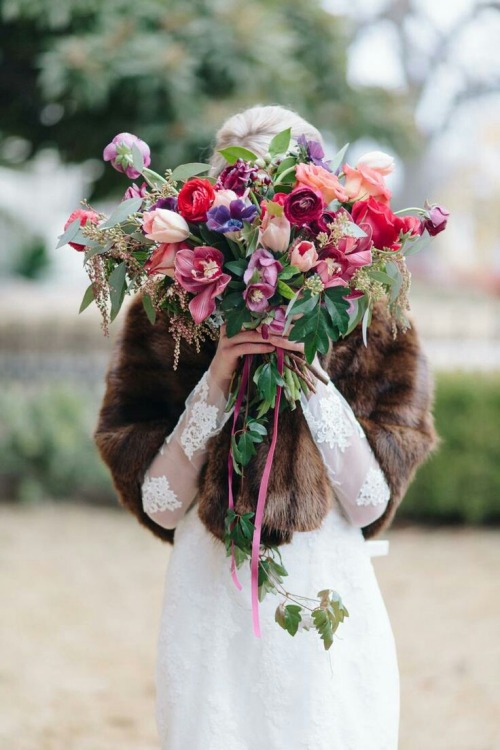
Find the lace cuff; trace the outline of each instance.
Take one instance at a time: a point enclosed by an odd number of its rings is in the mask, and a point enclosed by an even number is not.
[[[142,489],[143,510],[157,523],[167,528],[174,528],[195,499],[197,487],[197,476],[206,456],[206,448],[209,438],[218,432],[229,418],[232,411],[224,412],[227,401],[226,396],[217,385],[209,368],[204,374],[186,400],[185,408],[175,428],[167,437],[145,474]]]
[[[390,488],[368,442],[363,429],[347,401],[330,380],[327,385],[317,380],[317,392],[307,397],[303,394],[301,400],[303,412],[313,437],[322,456],[331,481],[347,518],[355,525],[360,527],[368,525],[382,515],[390,498]],[[328,377],[317,360],[313,364]]]

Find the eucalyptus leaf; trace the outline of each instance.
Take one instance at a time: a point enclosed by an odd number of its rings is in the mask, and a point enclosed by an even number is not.
[[[123,300],[126,284],[126,263],[123,261],[116,266],[110,275],[108,281],[110,289],[110,296],[111,306],[110,319],[114,320],[121,306]]]
[[[151,297],[147,294],[143,294],[142,300],[143,306],[150,323],[154,325],[156,318],[156,311],[152,303]]]
[[[135,170],[142,174],[144,167],[144,162],[143,155],[141,151],[138,147],[136,143],[133,143],[131,148],[132,154],[132,163]]]
[[[187,163],[179,166],[172,171],[172,179],[177,182],[180,181],[185,181],[192,177],[206,172],[210,169],[210,165],[206,163],[199,163],[196,162],[192,163]]]
[[[137,198],[132,198],[122,201],[112,213],[109,218],[99,225],[99,229],[111,228],[127,220],[129,216],[136,213],[141,207],[144,199],[139,197]]]
[[[367,329],[371,322],[372,312],[372,307],[368,306],[363,316],[362,323],[362,332],[363,342],[366,348],[367,346]]]
[[[72,241],[73,241],[80,229],[80,218],[76,218],[70,223],[65,231],[59,237],[59,241],[55,249],[62,247]]]
[[[257,160],[258,156],[250,150],[240,146],[231,146],[224,149],[218,151],[225,159],[230,165],[234,164],[239,159],[246,161],[253,162]]]
[[[346,153],[350,144],[348,143],[334,156],[329,165],[332,172],[336,172],[343,164]]]
[[[91,283],[87,288],[85,292],[79,309],[79,313],[83,312],[95,299],[94,292],[93,284]]]
[[[366,237],[367,234],[360,226],[353,222],[347,222],[346,227],[348,235],[357,238]]]

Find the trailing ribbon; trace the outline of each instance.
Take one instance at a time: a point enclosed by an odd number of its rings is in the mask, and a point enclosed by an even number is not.
[[[247,386],[253,355],[245,355],[245,359],[243,367],[242,376],[239,389],[235,403],[232,428],[231,433],[231,445],[228,457],[228,486],[229,508],[234,509],[234,504],[232,484],[233,474],[232,439],[236,430],[236,425]],[[237,576],[234,552],[234,542],[231,540],[231,575],[234,582],[238,589],[241,590],[242,586]]]
[[[277,441],[279,409],[281,400],[282,386],[277,386],[273,420],[273,431],[272,438],[263,473],[260,484],[255,519],[255,529],[252,541],[251,572],[252,604],[252,614],[254,634],[258,637],[261,637],[258,606],[258,566],[259,562],[261,530],[265,503],[272,465]],[[279,374],[283,376],[284,364],[284,350],[280,348],[276,348],[277,363]]]

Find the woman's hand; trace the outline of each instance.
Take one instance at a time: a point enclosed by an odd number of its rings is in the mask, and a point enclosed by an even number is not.
[[[249,330],[243,330],[231,338],[227,337],[225,323],[220,328],[220,336],[217,349],[211,364],[210,369],[216,383],[223,392],[227,393],[232,376],[239,363],[239,357],[248,354],[260,354],[271,353],[277,348],[302,354],[304,350],[303,343],[289,341],[287,336],[270,333],[267,339],[263,338],[261,329]]]

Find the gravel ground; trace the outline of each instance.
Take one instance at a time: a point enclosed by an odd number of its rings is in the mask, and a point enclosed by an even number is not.
[[[154,660],[164,576],[170,549],[145,531],[125,511],[50,504],[37,507],[0,506],[0,593],[3,603],[0,624],[0,747],[9,750],[158,750],[154,717]],[[390,555],[372,559],[395,633],[401,677],[400,750],[497,750],[500,746],[500,663],[498,570],[500,566],[500,529],[431,529],[409,526],[390,529],[382,538],[390,540]]]

